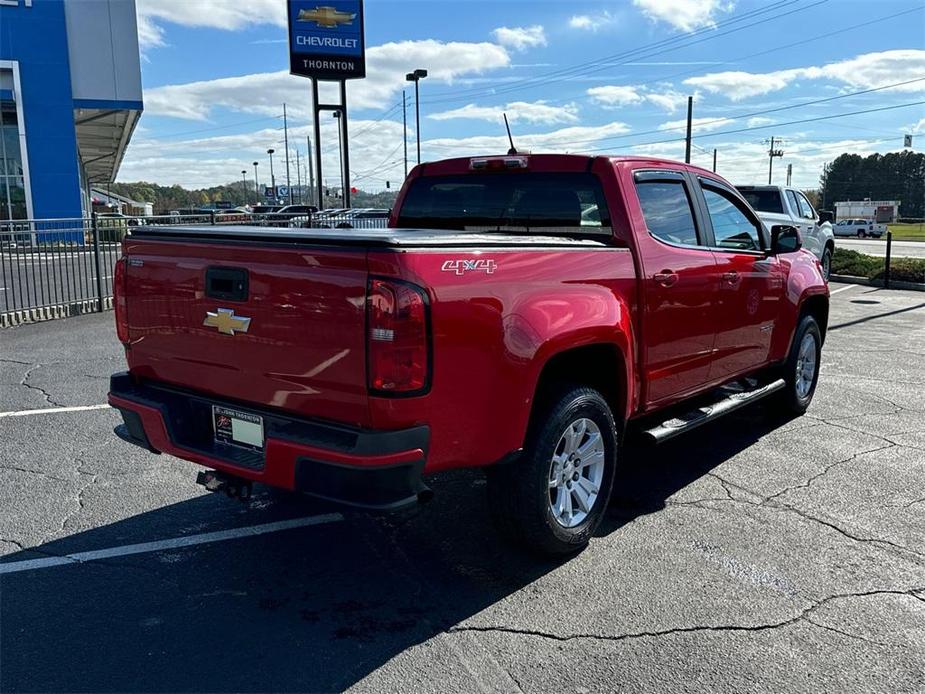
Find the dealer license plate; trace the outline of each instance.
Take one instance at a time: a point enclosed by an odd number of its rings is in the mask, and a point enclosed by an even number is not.
[[[212,410],[214,437],[217,442],[236,445],[262,451],[264,444],[264,430],[262,417],[249,413],[213,405]]]

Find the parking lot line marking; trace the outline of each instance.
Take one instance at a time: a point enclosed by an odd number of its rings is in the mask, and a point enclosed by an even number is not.
[[[9,417],[15,417],[57,413],[96,410],[111,408],[108,403],[93,405],[46,408],[18,411],[0,412],[0,418]]]
[[[844,287],[842,287],[833,291],[830,291],[830,296],[834,295],[839,293],[856,287],[860,285],[855,285],[851,284]]]
[[[111,558],[175,549],[197,545],[251,537],[298,528],[341,521],[345,519],[339,512],[321,515],[285,520],[258,525],[142,543],[37,559],[0,563],[0,575]]]

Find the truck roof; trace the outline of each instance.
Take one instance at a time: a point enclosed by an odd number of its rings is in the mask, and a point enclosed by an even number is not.
[[[606,159],[615,163],[629,163],[636,162],[658,166],[668,165],[718,177],[716,173],[702,167],[666,158],[640,155],[635,155],[532,153],[523,152],[516,154],[499,153],[495,154],[483,154],[465,157],[452,158],[418,164],[409,175],[440,175],[445,168],[447,173],[457,173],[461,170],[469,170],[470,160],[515,157],[526,157],[529,161],[529,168],[544,171],[582,171],[587,169],[588,162],[597,159]]]

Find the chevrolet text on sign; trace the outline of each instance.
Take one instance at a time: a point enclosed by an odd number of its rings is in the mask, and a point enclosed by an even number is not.
[[[290,73],[322,80],[338,80],[365,77],[365,48],[362,0],[288,0],[289,25]]]

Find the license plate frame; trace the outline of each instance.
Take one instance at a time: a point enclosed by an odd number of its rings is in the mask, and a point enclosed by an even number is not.
[[[213,404],[211,408],[214,439],[216,443],[235,446],[254,451],[263,452],[265,444],[265,430],[263,417],[252,413]]]

